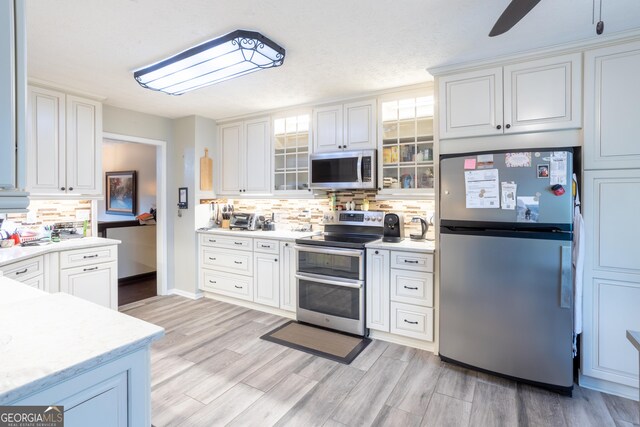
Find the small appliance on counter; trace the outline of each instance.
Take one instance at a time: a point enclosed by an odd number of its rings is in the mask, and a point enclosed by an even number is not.
[[[387,242],[398,243],[404,239],[404,220],[402,214],[389,213],[384,216],[383,242]]]
[[[410,239],[415,240],[421,241],[426,239],[426,234],[428,230],[429,225],[428,223],[424,218],[420,217],[413,217],[411,221],[413,223],[420,222],[421,226],[421,233],[419,234],[410,234]]]
[[[265,231],[275,231],[275,223],[274,218],[275,220],[275,216],[272,212],[271,218],[265,219],[262,225],[262,230]]]
[[[232,212],[230,218],[229,229],[239,229],[253,231],[260,229],[264,221],[264,217],[259,215],[255,213],[240,213]]]

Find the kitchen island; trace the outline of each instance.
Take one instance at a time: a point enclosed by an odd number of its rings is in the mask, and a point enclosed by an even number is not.
[[[49,294],[5,277],[0,277],[0,352],[2,359],[0,366],[0,405],[63,405],[67,426],[151,425],[149,345],[164,335],[163,328],[63,293]]]

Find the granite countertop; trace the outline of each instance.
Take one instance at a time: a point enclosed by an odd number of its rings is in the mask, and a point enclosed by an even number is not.
[[[435,245],[434,241],[416,241],[409,238],[405,238],[400,242],[396,243],[388,242],[384,242],[380,239],[370,243],[366,244],[366,248],[382,249],[397,250],[407,251],[422,252],[433,253],[435,249]]]
[[[633,344],[636,349],[640,352],[640,333],[639,331],[635,331],[627,330],[626,334],[629,341]]]
[[[197,230],[198,233],[238,236],[253,238],[259,238],[283,240],[289,240],[291,241],[297,239],[320,234],[320,231],[311,231],[305,232],[286,230],[263,231],[261,230],[252,231],[246,230],[232,230],[217,228],[218,229]]]
[[[52,252],[86,248],[110,245],[121,244],[119,240],[95,237],[84,237],[82,238],[76,238],[60,241],[62,242],[48,244],[41,246],[31,246],[23,247],[18,245],[11,248],[0,248],[0,267],[7,264],[40,255]]]
[[[164,335],[163,328],[64,293],[48,294],[7,278],[0,277],[0,382],[0,405],[5,405],[91,369],[110,360],[150,344]]]

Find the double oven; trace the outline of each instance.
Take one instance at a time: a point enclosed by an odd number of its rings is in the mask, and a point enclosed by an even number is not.
[[[296,240],[297,268],[297,317],[300,321],[361,336],[365,336],[365,244],[381,237],[382,218],[378,223],[377,218],[382,215],[375,212],[343,211],[325,214],[325,234]],[[372,217],[375,225],[361,225],[371,223]],[[359,224],[349,226],[349,222]]]

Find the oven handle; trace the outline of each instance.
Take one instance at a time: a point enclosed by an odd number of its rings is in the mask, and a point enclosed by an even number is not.
[[[295,245],[294,248],[295,250],[305,252],[318,253],[332,255],[354,256],[363,257],[364,255],[364,250],[348,249],[340,249],[324,247],[316,247],[309,245]]]
[[[359,289],[363,288],[363,282],[359,281],[354,281],[350,282],[338,280],[322,279],[301,274],[296,274],[295,277],[301,280],[306,280],[315,282],[325,284],[338,286]]]

